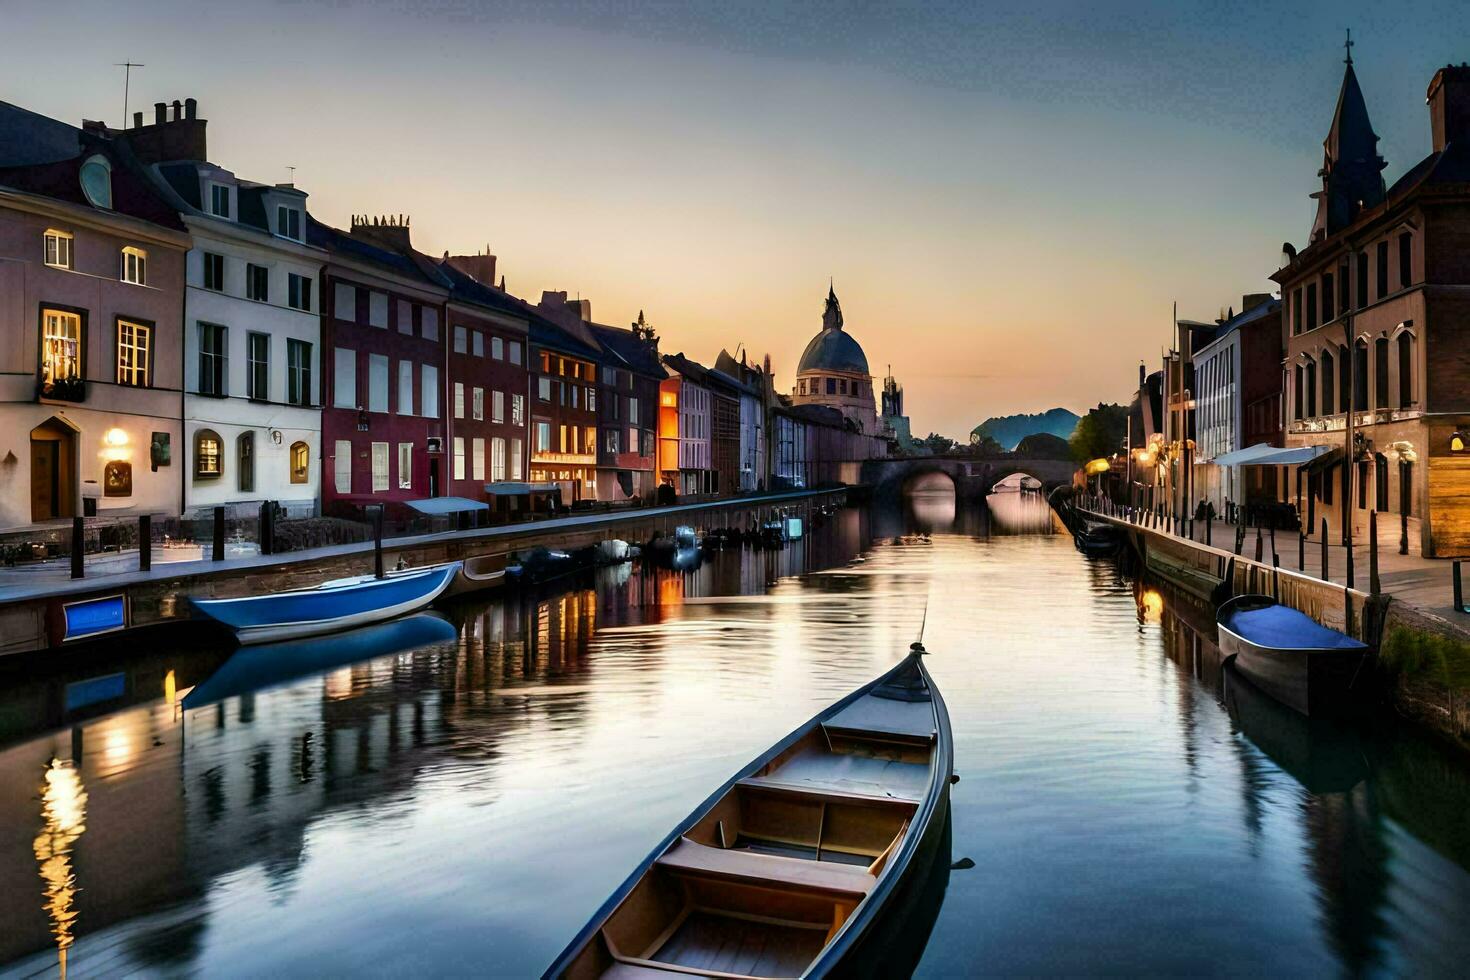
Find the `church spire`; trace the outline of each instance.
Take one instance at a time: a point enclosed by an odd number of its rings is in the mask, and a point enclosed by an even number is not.
[[[1362,92],[1355,74],[1351,52],[1352,42],[1349,34],[1345,47],[1345,71],[1332,123],[1324,145],[1324,163],[1319,175],[1322,179],[1322,189],[1311,196],[1318,200],[1318,210],[1312,232],[1312,241],[1334,234],[1354,221],[1363,209],[1372,207],[1384,200],[1385,190],[1382,172],[1386,164],[1377,149],[1379,138],[1373,131]]]
[[[823,330],[841,330],[844,322],[839,302],[835,294],[835,287],[829,279],[829,293],[827,298],[823,316]]]

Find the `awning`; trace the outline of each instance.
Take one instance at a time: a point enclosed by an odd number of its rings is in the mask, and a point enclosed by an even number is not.
[[[1258,444],[1245,448],[1225,453],[1205,462],[1223,466],[1240,465],[1255,461],[1260,457],[1281,451],[1280,447],[1275,447],[1268,444]]]
[[[1238,452],[1242,454],[1251,453],[1250,458],[1233,460],[1225,465],[1294,466],[1310,465],[1314,467],[1329,464],[1332,460],[1331,455],[1340,452],[1340,446],[1318,445],[1286,447],[1255,446]],[[1233,453],[1215,459],[1216,464],[1238,454]]]
[[[487,510],[489,506],[486,502],[472,500],[468,498],[451,496],[449,497],[438,497],[407,501],[407,505],[419,512],[428,515],[445,515],[471,511]]]
[[[485,492],[499,496],[511,496],[526,495],[534,493],[547,493],[557,491],[560,485],[556,483],[532,483],[516,481],[501,481],[485,484]]]

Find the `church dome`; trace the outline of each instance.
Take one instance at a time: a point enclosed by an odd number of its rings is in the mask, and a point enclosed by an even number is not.
[[[870,374],[866,357],[859,343],[843,330],[843,319],[835,292],[829,289],[822,330],[808,343],[799,362],[797,373],[828,371]]]

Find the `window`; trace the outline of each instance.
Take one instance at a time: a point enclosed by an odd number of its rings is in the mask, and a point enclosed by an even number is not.
[[[397,413],[406,416],[414,416],[414,367],[413,362],[401,359],[398,363],[398,386]]]
[[[144,387],[149,385],[150,367],[151,326],[119,319],[117,326],[118,333],[117,342],[117,384]]]
[[[352,493],[352,454],[353,450],[351,442],[346,440],[336,440],[334,444],[334,487],[337,493],[346,495]]]
[[[1318,291],[1316,283],[1310,283],[1306,289],[1306,328],[1309,332],[1318,326]]]
[[[460,324],[453,327],[453,349],[455,353],[464,354],[468,352],[468,329]]]
[[[473,438],[472,443],[471,478],[477,481],[483,481],[485,477],[485,444],[483,438]]]
[[[1369,263],[1367,251],[1357,253],[1356,307],[1360,309],[1368,305],[1368,285]]]
[[[522,461],[523,447],[522,440],[518,438],[513,438],[510,443],[510,464],[508,478],[512,480],[520,480],[522,476]]]
[[[231,189],[228,185],[210,184],[210,213],[216,216],[229,219],[231,215]]]
[[[93,206],[106,209],[112,209],[111,167],[110,162],[104,157],[99,155],[89,158],[80,169],[80,184],[84,194]]]
[[[551,425],[549,421],[538,420],[535,424],[535,438],[534,451],[538,453],[544,453],[552,451],[551,444]]]
[[[1376,297],[1381,300],[1388,292],[1389,247],[1387,241],[1376,243]]]
[[[1345,312],[1351,308],[1350,281],[1349,271],[1350,267],[1346,261],[1339,265],[1337,277],[1338,299],[1338,307],[1341,311]]]
[[[420,308],[421,324],[421,334],[424,339],[437,342],[439,333],[438,326],[437,309],[425,306]]]
[[[369,354],[368,359],[369,373],[368,377],[369,385],[367,411],[375,413],[388,413],[388,393],[389,359],[385,354]]]
[[[551,379],[543,376],[538,378],[538,398],[543,401],[547,401],[551,400]]]
[[[1385,338],[1379,338],[1374,342],[1375,378],[1374,404],[1376,408],[1387,408],[1389,404],[1389,341]]]
[[[290,239],[298,241],[302,241],[301,224],[301,213],[300,209],[283,206],[278,206],[277,223],[277,234]]]
[[[339,347],[334,350],[333,406],[338,408],[357,409],[358,405],[356,394],[356,351]]]
[[[1355,345],[1354,359],[1353,400],[1354,410],[1361,411],[1368,409],[1368,348],[1364,342],[1360,341]]]
[[[522,364],[522,347],[520,342],[516,341],[510,341],[508,345],[510,363],[517,365]]]
[[[492,394],[492,400],[491,421],[495,423],[504,423],[504,393],[500,391],[494,391]]]
[[[1292,322],[1291,331],[1293,335],[1300,334],[1302,330],[1304,305],[1304,288],[1298,288],[1293,292],[1291,306]]]
[[[1332,273],[1324,273],[1322,281],[1321,293],[1322,311],[1322,319],[1324,323],[1329,322],[1335,318],[1334,299],[1334,278]]]
[[[500,360],[504,360],[504,343],[501,337],[496,336],[492,336],[491,341],[491,355],[493,359]]]
[[[388,325],[388,296],[384,292],[369,291],[369,313],[368,324],[374,327],[386,329]]]
[[[583,446],[582,450],[584,454],[595,455],[597,451],[596,446],[596,427],[584,427],[583,434]]]
[[[620,434],[618,430],[614,429],[607,429],[605,436],[605,453],[612,455],[617,455],[620,451]]]
[[[371,447],[371,489],[373,493],[386,492],[389,488],[389,444],[385,442],[372,442]]]
[[[596,411],[596,389],[590,386],[586,388],[586,401],[585,403],[587,411]]]
[[[639,403],[637,397],[629,397],[628,402],[628,416],[627,420],[630,424],[635,426],[639,424]]]
[[[627,451],[630,453],[638,453],[639,449],[639,429],[630,427],[627,431],[628,438],[627,445]]]
[[[399,443],[397,456],[398,474],[398,489],[412,490],[412,475],[413,443]]]
[[[1316,394],[1316,365],[1314,361],[1308,360],[1305,366],[1305,417],[1310,418],[1316,417],[1317,413]]]
[[[484,357],[484,336],[482,332],[478,331],[473,331],[471,335],[472,343],[472,354],[476,357]]]
[[[287,380],[288,386],[287,399],[290,404],[300,406],[308,406],[312,403],[311,396],[311,343],[288,337],[287,344],[288,363],[287,368]]]
[[[1412,336],[1406,332],[1400,334],[1397,339],[1398,353],[1398,373],[1399,395],[1398,404],[1401,409],[1408,409],[1413,405],[1412,378],[1413,373],[1412,364]]]
[[[203,270],[203,282],[204,288],[214,291],[224,291],[224,257],[219,254],[206,252],[202,254]]]
[[[198,326],[199,348],[199,374],[197,387],[200,394],[223,397],[228,395],[227,345],[228,341],[228,330],[224,326],[200,322]]]
[[[239,491],[248,493],[254,491],[254,431],[247,431],[237,436],[237,478]]]
[[[453,439],[453,478],[457,480],[465,480],[465,439],[456,435]]]
[[[472,390],[472,403],[471,408],[473,420],[480,421],[484,421],[484,389],[475,386]]]
[[[1305,390],[1304,386],[1304,373],[1303,366],[1299,364],[1295,366],[1294,378],[1295,376],[1294,418],[1298,420],[1303,419]]]
[[[257,332],[247,332],[247,398],[264,401],[269,399],[269,348],[270,338],[268,334]]]
[[[48,228],[44,235],[44,255],[43,260],[46,265],[59,268],[73,269],[73,246],[74,242],[72,234]]]
[[[289,453],[289,483],[294,484],[305,484],[309,482],[309,460],[310,454],[308,444],[298,440],[291,445]]]
[[[433,365],[425,364],[421,366],[421,389],[422,415],[426,418],[438,418],[440,413],[439,404],[439,393],[437,367]]]
[[[465,391],[463,383],[455,381],[453,390],[454,400],[453,404],[454,418],[462,420],[465,416]]]
[[[399,300],[397,304],[397,329],[399,333],[410,336],[414,335],[415,329],[412,304],[406,300]]]
[[[836,393],[836,378],[826,378],[826,393],[830,395]]]
[[[132,284],[147,285],[146,269],[147,257],[146,251],[129,245],[122,250],[122,261],[121,280]]]
[[[1408,288],[1412,283],[1412,235],[1408,232],[1399,234],[1398,244],[1399,282],[1401,288]]]
[[[221,441],[217,433],[209,429],[196,430],[194,441],[194,479],[210,480],[219,478],[222,472]]]
[[[1335,359],[1333,353],[1329,350],[1322,353],[1321,360],[1321,407],[1323,415],[1330,415],[1337,411],[1334,386],[1335,380]]]
[[[525,424],[524,414],[525,402],[525,397],[519,394],[512,394],[512,405],[511,424],[522,428]]]
[[[291,308],[308,312],[312,310],[312,291],[313,279],[293,273],[288,273],[288,304]]]
[[[506,442],[504,438],[494,437],[491,442],[491,480],[500,481],[506,479]]]
[[[333,315],[337,319],[349,322],[357,322],[357,291],[354,286],[338,283],[334,287]]]
[[[43,311],[43,330],[41,364],[43,384],[49,387],[59,382],[79,381],[82,375],[81,353],[82,320],[78,314],[48,309]]]

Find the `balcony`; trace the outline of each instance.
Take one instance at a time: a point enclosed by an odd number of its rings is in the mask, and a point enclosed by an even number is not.
[[[86,395],[86,381],[80,376],[74,375],[62,378],[48,379],[43,378],[37,385],[37,395],[38,399],[64,401],[78,403],[84,402]]]
[[[596,465],[597,458],[595,453],[572,453],[541,451],[534,451],[532,455],[532,461],[538,463],[578,465]]]
[[[1393,409],[1381,408],[1367,411],[1360,410],[1354,414],[1354,425],[1359,428],[1372,425],[1417,419],[1424,414],[1418,409]],[[1290,421],[1287,432],[1294,434],[1306,434],[1340,432],[1345,431],[1347,415],[1345,413],[1324,417]]]
[[[619,469],[642,470],[651,470],[655,466],[653,457],[630,452],[616,454],[613,459],[613,465]]]

